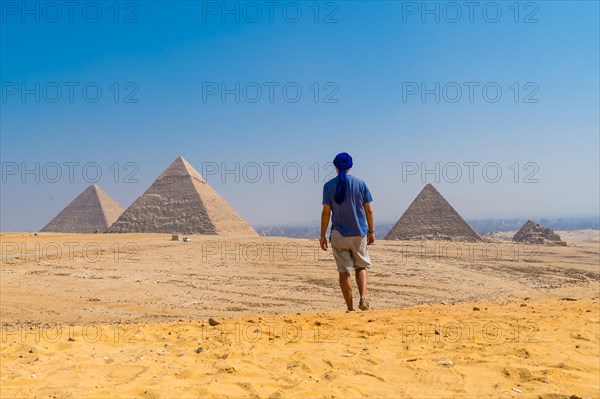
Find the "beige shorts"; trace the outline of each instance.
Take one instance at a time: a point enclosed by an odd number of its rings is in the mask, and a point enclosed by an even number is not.
[[[345,237],[338,230],[333,230],[330,239],[333,255],[337,265],[338,272],[351,274],[354,269],[367,268],[367,269],[371,267],[371,262],[367,248],[367,236],[357,236]]]

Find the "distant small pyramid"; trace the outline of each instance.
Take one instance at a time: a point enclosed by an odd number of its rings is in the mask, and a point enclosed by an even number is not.
[[[125,210],[107,194],[96,185],[94,184],[88,187],[70,203],[53,219],[41,230],[41,232],[84,233],[105,232],[123,212]]]
[[[567,246],[566,242],[562,241],[559,235],[555,233],[552,229],[543,227],[529,219],[516,234],[513,238],[513,241],[522,243],[561,246]]]
[[[393,240],[441,240],[456,241],[477,242],[482,241],[480,237],[453,208],[435,188],[432,184],[427,184],[392,228],[384,239]]]
[[[238,213],[224,200],[184,158],[180,156],[167,167],[156,180],[116,221],[109,229],[109,232],[120,233],[157,233],[206,234],[256,236],[255,230],[242,219]]]

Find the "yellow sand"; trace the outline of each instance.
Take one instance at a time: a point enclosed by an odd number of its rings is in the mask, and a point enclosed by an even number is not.
[[[600,254],[596,230],[588,241],[580,233],[576,240],[567,237],[568,247],[519,246],[509,242],[465,244],[451,243],[378,241],[369,250],[374,265],[369,274],[369,299],[379,311],[345,314],[333,257],[319,250],[317,241],[268,237],[244,238],[193,235],[191,243],[175,242],[166,234],[91,234],[87,235],[0,233],[0,320],[2,327],[0,346],[0,397],[76,398],[131,397],[399,397],[540,398],[599,398]],[[211,328],[206,320],[215,316],[221,324]]]
[[[415,307],[354,313],[337,311],[276,316],[250,316],[218,320],[222,323],[212,328],[206,320],[147,324],[96,324],[15,330],[14,325],[4,327],[2,332],[0,379],[2,397],[150,397],[377,397],[566,398],[571,395],[596,398],[600,396],[599,304],[597,300],[553,300],[482,302]],[[453,362],[445,365],[437,361]]]

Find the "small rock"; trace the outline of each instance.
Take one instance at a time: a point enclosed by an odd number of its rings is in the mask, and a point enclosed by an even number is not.
[[[366,321],[370,323],[376,321],[373,319],[368,319],[370,320]]]
[[[70,338],[69,336],[68,341],[73,342],[75,341],[75,339],[71,337]]]
[[[440,332],[437,330],[435,330],[434,333],[436,335],[440,335]]]
[[[321,326],[322,325],[320,321],[316,321],[314,324],[314,325],[319,326]]]
[[[519,307],[525,307],[528,305],[524,303],[523,303],[519,305],[521,306]]]
[[[219,322],[212,318],[209,318],[208,322],[210,326],[215,326],[220,324]]]
[[[480,308],[478,307],[473,307],[473,309],[471,310],[476,311],[480,311]]]
[[[180,353],[179,355],[178,353],[178,357],[183,357],[184,355],[184,353]]]
[[[452,366],[454,363],[451,361],[442,360],[438,360],[437,363],[438,365],[447,366]]]
[[[559,369],[560,368],[564,368],[565,364],[562,362],[558,364]]]
[[[577,298],[569,297],[564,297],[566,298],[562,298],[559,300],[568,301],[575,301],[579,300]]]
[[[196,353],[198,354],[203,352],[203,348],[201,347],[200,347],[196,349],[195,352]]]
[[[29,353],[35,353],[35,348],[32,347],[28,352]]]
[[[522,393],[522,390],[521,390],[517,388],[513,387],[512,390],[513,391],[514,391],[518,393]]]

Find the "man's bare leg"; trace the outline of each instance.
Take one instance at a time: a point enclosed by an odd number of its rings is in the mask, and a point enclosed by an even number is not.
[[[355,275],[359,292],[360,298],[361,300],[365,300],[366,298],[367,282],[368,278],[367,275],[367,271],[365,268],[355,269]]]
[[[368,277],[367,276],[367,272],[365,268],[361,268],[355,270],[356,279],[360,297],[359,305],[359,309],[364,310],[370,310],[369,304],[366,300],[367,281]]]
[[[350,312],[354,310],[353,306],[352,289],[352,282],[350,274],[345,272],[341,273],[340,271],[339,276],[339,284],[345,300],[347,307]]]

